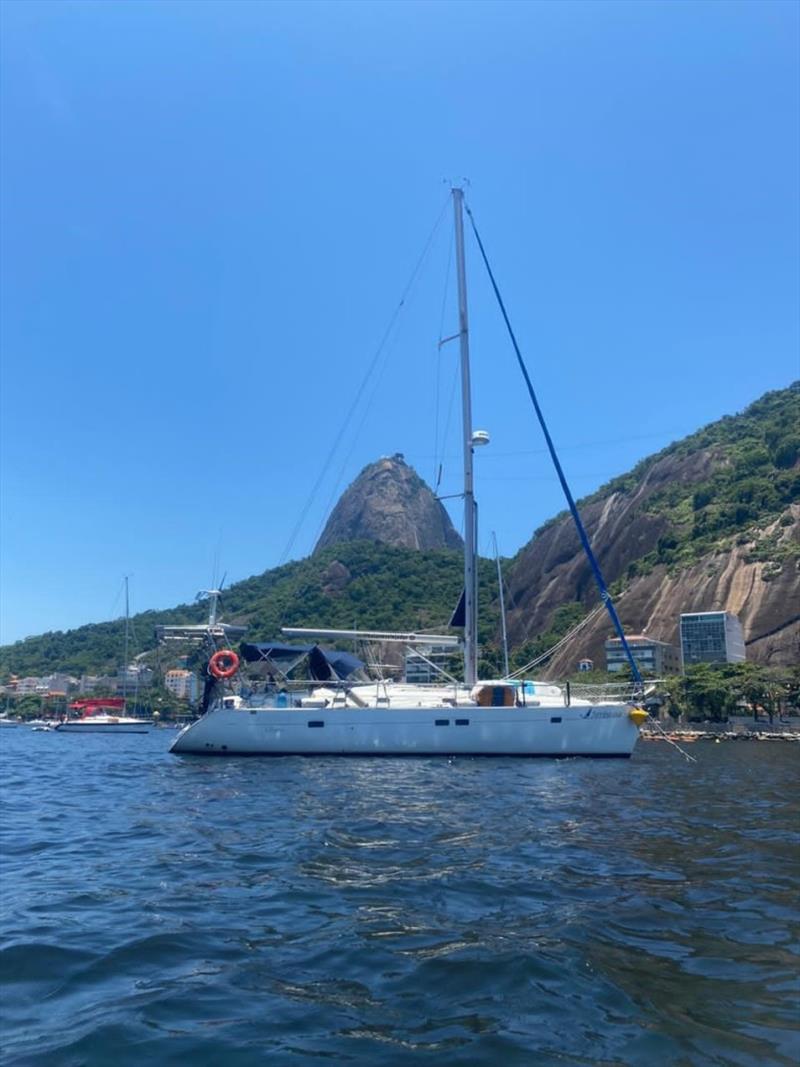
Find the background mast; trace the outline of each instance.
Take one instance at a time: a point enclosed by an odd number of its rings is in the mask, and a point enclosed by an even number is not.
[[[472,423],[467,300],[463,224],[463,189],[454,187],[452,191],[454,209],[461,367],[464,477],[465,550],[464,561],[465,616],[464,682],[471,687],[477,681],[477,591],[476,568],[476,507],[473,484],[473,434]]]

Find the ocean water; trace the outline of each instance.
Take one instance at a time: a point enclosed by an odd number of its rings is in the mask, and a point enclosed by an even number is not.
[[[800,745],[759,743],[694,744],[698,764],[688,764],[664,743],[641,743],[631,761],[252,759],[177,758],[167,753],[171,730],[143,736],[67,736],[19,729],[0,735],[2,866],[0,870],[0,1038],[3,1064],[90,1065],[411,1064],[563,1065],[568,1064],[796,1064],[800,1051],[798,1004],[800,960]]]

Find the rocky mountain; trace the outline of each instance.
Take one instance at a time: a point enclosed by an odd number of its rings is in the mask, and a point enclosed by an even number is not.
[[[366,467],[343,494],[333,511],[314,550],[317,554],[337,544],[358,541],[373,541],[393,546],[424,550],[461,547],[463,541],[455,530],[445,509],[425,483],[399,453],[391,457],[384,457]]]
[[[800,385],[796,385],[764,396],[739,416],[725,418],[640,463],[635,470],[605,487],[579,504],[586,528],[608,584],[616,586],[616,601],[624,629],[677,644],[680,612],[727,609],[741,618],[750,659],[763,664],[788,665],[800,662]],[[511,645],[520,646],[547,630],[553,614],[571,601],[587,611],[598,602],[596,587],[568,513],[542,527],[512,562],[509,572],[508,621]],[[603,642],[613,634],[605,612],[578,634],[547,666],[552,677],[571,673],[582,656],[591,657],[597,666],[604,666]]]
[[[625,629],[675,643],[681,611],[728,609],[740,616],[752,661],[778,666],[800,664],[800,383],[785,390],[767,394],[741,414],[720,420],[647,459],[579,503],[590,538],[615,597]],[[461,542],[438,500],[399,455],[369,465],[340,499],[313,555],[234,584],[224,593],[223,610],[227,621],[248,625],[251,639],[278,637],[282,625],[439,630],[446,625],[462,587]],[[597,592],[568,513],[547,522],[506,566],[507,610],[512,657],[518,666],[551,646],[598,603]],[[57,671],[103,673],[118,666],[123,646],[123,623],[119,620],[34,637],[0,649],[0,683],[12,673],[40,675]],[[500,667],[499,619],[493,562],[480,560],[480,641],[484,651],[483,669],[493,675]],[[579,659],[587,655],[604,667],[603,642],[612,633],[605,614],[599,614],[547,664],[551,678],[572,674]],[[205,605],[195,604],[133,617],[135,652],[153,650],[153,627],[159,623],[201,622]],[[167,662],[154,650],[149,661],[155,668]]]

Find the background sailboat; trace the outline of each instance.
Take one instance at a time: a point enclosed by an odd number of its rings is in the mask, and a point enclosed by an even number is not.
[[[125,621],[122,672],[122,697],[102,698],[75,701],[69,707],[79,715],[56,724],[55,730],[64,733],[107,733],[116,734],[147,733],[153,725],[153,720],[127,715],[127,703],[129,671],[130,608],[129,601],[129,579],[126,575],[124,579],[125,597]],[[138,695],[138,672],[135,687],[135,695]]]

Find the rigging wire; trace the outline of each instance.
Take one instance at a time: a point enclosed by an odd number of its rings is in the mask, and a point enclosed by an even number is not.
[[[449,195],[445,200],[427,239],[420,255],[402,292],[400,300],[393,312],[356,393],[337,434],[334,442],[296,522],[279,562],[279,566],[287,561],[303,524],[325,478],[364,392],[403,308],[436,236],[449,203]]]
[[[627,657],[634,680],[639,690],[643,690],[643,679],[629,646],[616,610],[591,547],[586,531],[567,482],[541,409],[526,365],[520,349],[470,208],[466,203],[465,208],[513,347],[532,403],[546,442],[553,463],[583,547],[599,590],[601,599],[607,610]]]
[[[397,342],[396,335],[385,348],[376,374],[374,383],[348,450],[340,466],[327,501],[319,520],[314,539],[315,544],[319,540],[328,518],[338,497],[345,473],[349,465],[365,423],[374,405],[387,366],[389,355],[393,352]]]
[[[108,620],[114,620],[118,617],[115,614],[117,607],[122,597],[125,583],[123,578],[120,583],[108,614]]]
[[[374,407],[381,388],[381,384],[392,354],[395,350],[400,336],[396,333],[385,347],[377,367],[369,397],[363,407],[363,412],[354,433],[348,450],[340,466],[325,507],[322,512],[314,540],[318,541],[340,492],[344,477],[361,436],[365,424]]]
[[[340,467],[326,505],[322,512],[314,540],[315,544],[319,540],[328,518],[339,495],[343,480],[368,417],[374,408],[391,355],[400,337],[396,333],[390,342],[386,345],[377,369],[369,398],[363,406],[364,410],[352,439],[350,447]],[[446,279],[445,295],[443,299],[439,332],[440,340],[442,335],[448,279],[452,257],[453,241],[448,242],[449,255]],[[441,344],[437,344],[437,350],[441,351]],[[434,243],[432,236],[430,244]],[[440,473],[442,468],[440,463]]]
[[[551,657],[602,611],[605,605],[601,602],[574,627],[570,630],[549,649],[522,667],[514,671],[509,677],[513,679],[521,676],[526,672],[532,669]]]

